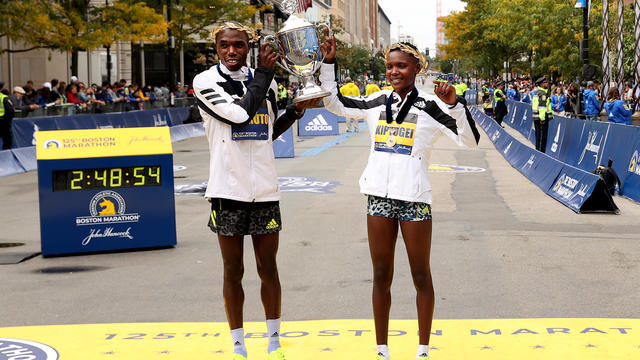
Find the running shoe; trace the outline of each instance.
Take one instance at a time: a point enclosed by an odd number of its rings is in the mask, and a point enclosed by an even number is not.
[[[269,353],[267,359],[270,360],[285,360],[285,356],[283,351],[282,348],[277,348],[277,349]]]
[[[247,360],[247,357],[244,356],[240,354],[234,353],[232,359],[233,360]]]
[[[420,360],[428,360],[430,359],[428,355],[425,353],[421,354],[415,359]]]

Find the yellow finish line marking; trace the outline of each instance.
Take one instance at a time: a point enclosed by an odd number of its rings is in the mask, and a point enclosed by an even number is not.
[[[516,360],[544,359],[617,360],[640,359],[640,319],[501,319],[497,320],[435,320],[431,340],[431,359]],[[227,323],[133,323],[129,324],[101,324],[12,327],[0,328],[0,359],[12,358],[7,351],[28,351],[28,346],[21,350],[14,340],[43,344],[54,349],[62,360],[137,360],[146,359],[214,360],[231,359],[232,346]],[[373,320],[323,320],[319,321],[289,321],[282,324],[281,341],[288,360],[347,360],[373,359],[376,353]],[[415,359],[418,341],[416,320],[391,320],[389,343],[392,360]],[[245,336],[250,359],[266,359],[267,337],[265,322],[253,322],[244,324]],[[32,360],[58,360],[42,355],[28,358]]]

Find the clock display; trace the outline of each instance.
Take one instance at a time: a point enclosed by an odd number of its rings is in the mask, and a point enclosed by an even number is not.
[[[161,167],[158,165],[150,166],[124,167],[68,170],[60,170],[52,172],[53,180],[53,191],[84,190],[104,189],[134,187],[161,186]]]

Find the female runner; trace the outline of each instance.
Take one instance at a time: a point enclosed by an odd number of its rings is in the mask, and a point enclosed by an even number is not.
[[[432,231],[431,210],[432,194],[427,171],[431,150],[437,139],[444,135],[448,137],[460,146],[477,147],[479,134],[465,104],[464,98],[456,96],[454,87],[444,83],[437,87],[434,96],[417,89],[415,85],[416,76],[426,70],[426,59],[413,45],[406,43],[396,43],[386,50],[386,76],[394,90],[381,90],[364,98],[352,98],[341,95],[336,87],[336,42],[332,36],[321,45],[326,56],[321,68],[320,80],[323,89],[332,93],[324,99],[325,107],[332,112],[345,117],[364,118],[367,122],[371,139],[370,153],[367,165],[360,179],[360,191],[368,197],[367,219],[368,237],[373,269],[373,293],[372,297],[377,343],[377,360],[389,360],[389,350],[387,344],[389,315],[391,300],[390,290],[393,276],[394,262],[394,251],[399,227],[402,232],[408,256],[414,285],[417,291],[417,304],[419,335],[419,345],[416,359],[422,360],[429,359],[429,344],[434,306],[434,293],[429,263]]]

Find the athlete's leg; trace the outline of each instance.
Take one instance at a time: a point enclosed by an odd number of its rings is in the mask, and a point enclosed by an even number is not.
[[[279,233],[274,233],[259,235],[252,235],[253,244],[257,267],[258,274],[261,280],[261,296],[265,312],[266,319],[279,319],[281,315],[281,287],[279,279],[276,258],[279,240]]]
[[[219,242],[223,260],[224,272],[223,295],[228,322],[231,330],[243,327],[243,312],[244,294],[242,286],[242,280],[244,271],[243,260],[243,236],[228,236],[218,235]]]
[[[368,215],[367,218],[367,224],[369,244],[373,268],[373,292],[372,297],[376,334],[376,340],[378,345],[387,345],[389,314],[391,303],[391,295],[390,290],[392,282],[394,267],[394,257],[398,228],[398,223],[397,219]]]
[[[417,305],[420,345],[429,345],[434,307],[434,292],[430,268],[430,257],[432,226],[432,220],[426,220],[412,222],[406,221],[400,221],[400,226],[405,243],[411,269],[412,278],[418,295],[416,299]]]

